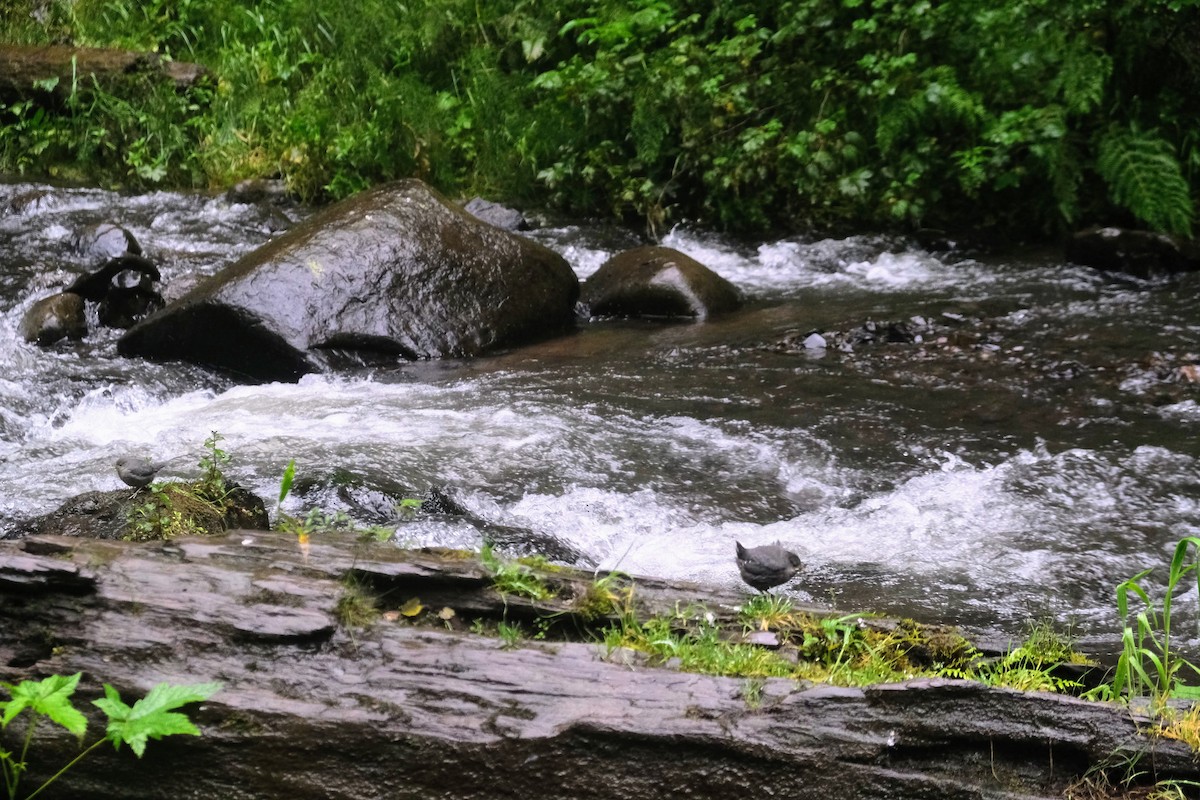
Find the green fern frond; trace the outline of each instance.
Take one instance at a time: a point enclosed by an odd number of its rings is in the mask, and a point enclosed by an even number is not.
[[[905,98],[894,103],[881,114],[876,131],[876,143],[884,154],[891,153],[899,142],[922,135],[930,135],[947,130],[956,129],[974,131],[986,117],[986,111],[979,97],[961,86],[953,70],[948,67],[939,67],[928,71],[924,76],[925,83]]]
[[[1189,237],[1194,219],[1194,206],[1187,183],[1171,144],[1153,131],[1145,132],[1132,128],[1128,130],[1112,128],[1098,142],[1097,170],[1108,185],[1112,201],[1130,211],[1154,230]]]
[[[1113,66],[1111,56],[1089,45],[1077,42],[1064,53],[1055,87],[1068,111],[1072,113],[1085,114],[1091,111],[1101,103]]]
[[[927,114],[927,102],[923,94],[915,94],[903,101],[891,104],[880,116],[876,129],[876,143],[882,153],[889,154],[893,152],[898,142],[908,138],[922,127],[922,122]]]

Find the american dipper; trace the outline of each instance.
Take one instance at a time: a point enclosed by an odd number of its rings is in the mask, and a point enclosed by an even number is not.
[[[128,456],[123,456],[116,461],[116,470],[120,479],[126,484],[138,490],[150,484],[164,465],[160,463],[155,463],[138,457]]]
[[[764,591],[787,582],[793,578],[801,568],[801,560],[796,554],[784,549],[778,541],[773,544],[749,548],[743,547],[740,542],[736,543],[736,560],[742,579],[753,588]]]

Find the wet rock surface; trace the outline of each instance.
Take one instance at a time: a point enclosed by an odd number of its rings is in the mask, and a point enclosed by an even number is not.
[[[15,539],[46,534],[69,537],[118,541],[131,536],[131,521],[135,520],[137,506],[150,500],[149,492],[131,492],[127,490],[86,492],[69,499],[52,512],[17,523],[8,533],[7,538]],[[213,514],[212,524],[216,528],[241,528],[263,530],[269,529],[269,520],[263,500],[239,485],[233,484],[227,487],[221,510]]]
[[[126,228],[113,222],[104,222],[90,225],[76,232],[71,241],[72,248],[78,256],[90,263],[98,264],[124,255],[141,256],[143,251],[135,236]]]
[[[681,317],[705,318],[737,309],[742,304],[737,288],[707,267],[684,253],[663,246],[644,246],[619,253],[604,263],[584,284],[581,301],[594,316]]]
[[[464,205],[465,210],[481,220],[502,229],[510,231],[521,231],[528,230],[530,226],[524,215],[519,211],[476,196]]]
[[[96,304],[96,316],[101,324],[109,327],[128,328],[148,313],[162,307],[164,302],[156,287],[162,276],[154,263],[132,251],[110,257],[92,271],[79,276],[63,291],[38,300],[27,311],[21,321],[20,330],[25,341],[47,346],[65,338],[81,340],[88,332],[86,302]],[[123,247],[125,241],[118,233]]]
[[[857,689],[805,685],[784,678],[761,681],[751,702],[745,680],[679,673],[588,642],[549,639],[513,648],[435,617],[430,624],[389,612],[368,628],[345,629],[337,610],[349,580],[373,590],[383,608],[397,608],[417,596],[427,609],[454,608],[454,620],[511,618],[559,608],[561,625],[571,627],[571,597],[590,583],[590,573],[551,573],[559,599],[536,610],[526,601],[498,596],[479,561],[459,553],[402,550],[337,536],[317,538],[302,552],[291,534],[233,531],[226,536],[141,545],[50,537],[0,543],[0,679],[8,681],[51,673],[85,672],[80,695],[97,694],[102,681],[137,697],[159,682],[223,681],[223,691],[191,712],[205,735],[153,742],[145,760],[106,750],[72,769],[59,784],[60,797],[177,798],[181,792],[224,798],[502,797],[643,798],[752,794],[810,798],[1050,798],[1093,768],[1136,766],[1145,781],[1200,778],[1200,770],[1185,744],[1144,734],[1146,721],[1126,708],[1037,693],[1025,694],[954,680],[927,680]],[[696,587],[638,579],[640,611],[669,610],[673,604],[697,599],[724,616],[741,596],[699,593]],[[77,751],[72,737],[40,734],[38,755],[58,764]]]
[[[38,300],[29,309],[23,317],[20,326],[21,335],[25,341],[47,346],[66,338],[77,340],[83,338],[87,330],[84,299],[77,294],[69,292],[61,292]]]
[[[1105,271],[1122,273],[1141,278],[1147,278],[1200,270],[1200,243],[1154,232],[1110,227],[1090,229],[1078,232],[1067,242],[1066,255],[1070,261]]]
[[[334,521],[342,514],[348,526],[352,527],[351,519],[362,520],[373,526],[383,526],[383,534],[414,519],[464,522],[476,530],[480,541],[485,542],[505,553],[517,556],[539,555],[557,562],[594,565],[592,558],[561,536],[554,533],[521,526],[500,524],[472,511],[457,498],[455,490],[448,486],[433,486],[422,492],[402,486],[382,475],[360,475],[344,469],[335,469],[330,475],[301,478],[293,485],[292,494],[302,500],[304,509],[298,516],[302,518],[309,512],[328,519],[332,511]]]
[[[1200,351],[1189,347],[1144,352],[1131,359],[1128,342],[1115,342],[1106,359],[1084,358],[1069,338],[1051,339],[1027,328],[1024,310],[995,314],[978,307],[952,307],[938,314],[917,315],[899,319],[867,321],[840,329],[794,329],[761,349],[814,361],[829,360],[881,381],[942,388],[954,384],[987,385],[993,392],[988,404],[965,410],[976,419],[991,423],[1030,413],[1065,419],[1118,408],[1118,404],[1150,408],[1200,399]],[[1121,336],[1121,332],[1099,327],[1075,335],[1099,340]],[[1023,388],[1006,397],[996,390],[1010,385]]]
[[[130,330],[119,342],[120,353],[159,360],[178,359],[215,367],[256,380],[296,380],[303,374],[371,360],[394,363],[398,360],[472,355],[563,332],[572,325],[579,284],[567,263],[548,248],[478,221],[419,181],[411,179],[375,188],[323,210],[219,273]]]

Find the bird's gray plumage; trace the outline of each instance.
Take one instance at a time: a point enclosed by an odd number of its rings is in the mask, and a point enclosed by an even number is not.
[[[741,578],[753,588],[764,591],[787,582],[793,578],[801,568],[801,559],[794,553],[787,550],[777,541],[773,544],[747,548],[736,542],[736,560]]]
[[[115,464],[117,473],[120,479],[126,484],[137,489],[142,488],[150,484],[164,465],[141,458],[132,456],[125,456],[118,459]]]

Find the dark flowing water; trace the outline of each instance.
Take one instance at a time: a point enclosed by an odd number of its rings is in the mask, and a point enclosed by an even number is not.
[[[74,233],[93,222],[116,221],[130,229],[162,269],[170,295],[267,240],[278,213],[209,196],[160,193],[129,198],[102,191],[0,185],[0,344],[0,537],[19,518],[51,510],[78,491],[119,488],[112,462],[129,451],[169,459],[172,477],[195,477],[205,436],[220,431],[234,477],[272,502],[285,464],[294,457],[299,475],[327,486],[335,468],[414,490],[449,485],[478,518],[555,533],[605,567],[729,586],[737,584],[732,545],[781,541],[802,555],[806,570],[788,591],[799,597],[962,624],[970,631],[1019,638],[1028,620],[1049,617],[1072,629],[1084,648],[1111,652],[1117,644],[1114,586],[1147,566],[1164,568],[1178,539],[1200,534],[1200,385],[1191,366],[1200,360],[1199,276],[1154,283],[1114,281],[1043,252],[993,259],[930,251],[879,237],[810,241],[798,237],[747,247],[694,231],[674,231],[664,243],[694,256],[740,286],[749,301],[743,313],[703,324],[585,321],[576,335],[487,358],[414,364],[353,375],[311,376],[295,384],[243,386],[195,367],[120,359],[112,331],[44,350],[22,342],[16,328],[26,308],[88,266],[70,247]],[[564,255],[582,279],[635,236],[607,225],[550,225],[530,234]],[[426,517],[396,525],[398,543],[478,547],[479,532],[469,524]],[[920,342],[881,342],[888,322],[921,334]],[[825,331],[824,351],[796,346],[812,329]],[[312,494],[338,511],[337,493]],[[879,333],[873,343],[861,331],[872,322]],[[1179,606],[1195,606],[1194,588]]]

